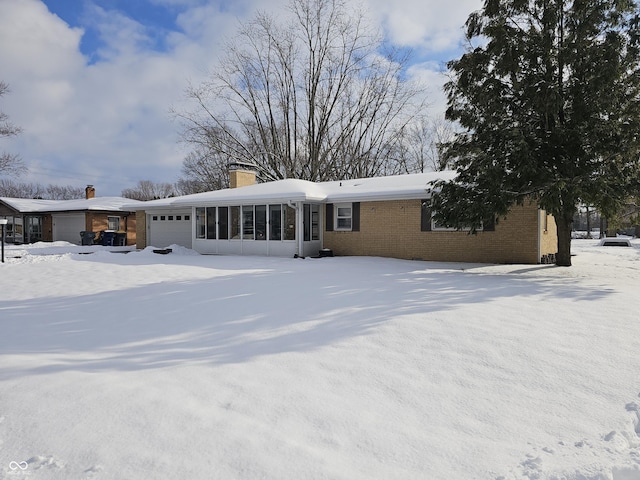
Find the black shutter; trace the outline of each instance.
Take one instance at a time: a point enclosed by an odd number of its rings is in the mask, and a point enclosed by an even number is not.
[[[360,204],[359,202],[356,202],[352,203],[352,231],[360,231]]]
[[[325,231],[329,232],[334,230],[333,229],[333,204],[329,203],[325,206],[326,219],[325,220]]]
[[[421,231],[432,231],[432,222],[431,220],[432,214],[429,203],[429,200],[421,200]]]
[[[483,223],[483,231],[495,231],[495,216],[491,216],[486,219]]]

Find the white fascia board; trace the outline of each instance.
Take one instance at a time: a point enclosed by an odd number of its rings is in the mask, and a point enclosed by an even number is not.
[[[139,201],[131,200],[132,203],[126,203],[122,205],[122,208],[132,211],[143,210],[148,210],[158,208],[169,208],[173,205],[173,201],[178,197],[173,198],[160,199],[156,200],[144,201]]]
[[[184,212],[191,211],[192,207],[188,205],[182,205],[178,206],[172,205],[167,206],[162,206],[150,207],[139,209],[143,211],[148,214],[151,213],[158,213],[173,212],[182,211]]]
[[[383,201],[406,200],[412,200],[416,199],[423,200],[431,197],[431,190],[424,189],[420,190],[403,192],[391,192],[387,194],[382,192],[359,194],[354,193],[334,194],[328,196],[326,201],[327,203],[350,202],[364,202]]]

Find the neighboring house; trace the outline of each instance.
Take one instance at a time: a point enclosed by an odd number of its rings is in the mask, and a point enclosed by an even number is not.
[[[440,227],[433,222],[428,206],[430,180],[454,178],[454,172],[436,172],[318,183],[294,179],[257,184],[249,171],[230,171],[231,186],[241,187],[146,202],[125,207],[137,210],[138,248],[149,246],[166,247],[176,243],[206,254],[270,255],[277,256],[318,256],[321,250],[323,254],[380,256],[408,259],[489,263],[546,263],[552,261],[557,249],[557,234],[554,219],[532,203],[522,206],[514,206],[510,214],[475,234]]]
[[[40,241],[65,241],[77,244],[81,243],[81,231],[94,232],[98,234],[103,231],[111,231],[124,233],[125,245],[136,245],[136,234],[135,211],[122,208],[125,204],[129,205],[137,201],[120,197],[95,197],[95,189],[90,185],[85,189],[86,199],[52,200],[30,199],[0,197],[0,217],[8,219],[5,241],[13,243],[32,243]]]

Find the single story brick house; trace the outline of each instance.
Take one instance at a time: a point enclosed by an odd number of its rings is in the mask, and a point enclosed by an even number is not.
[[[120,197],[95,197],[95,189],[90,184],[85,190],[85,199],[53,200],[31,199],[0,197],[0,218],[7,218],[5,241],[12,243],[32,243],[40,241],[65,241],[77,244],[81,243],[80,231],[94,232],[98,233],[105,230],[123,233],[125,245],[136,245],[136,220],[135,211],[122,208],[126,204],[130,205],[137,201]]]
[[[137,211],[137,247],[167,247],[173,244],[183,245],[204,254],[266,255],[281,256],[316,256],[320,254],[377,256],[435,261],[452,261],[482,263],[546,263],[552,260],[557,250],[557,233],[554,219],[532,203],[514,207],[509,216],[473,235],[438,226],[433,220],[428,208],[430,192],[429,182],[439,179],[452,179],[455,172],[435,172],[328,182],[314,182],[292,179],[256,184],[254,174],[241,170],[233,170],[230,177],[232,188],[172,198],[151,201],[125,207]]]

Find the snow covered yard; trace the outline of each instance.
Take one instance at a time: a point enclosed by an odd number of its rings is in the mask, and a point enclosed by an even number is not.
[[[143,252],[79,254],[83,248],[62,244],[6,247],[6,264],[0,264],[0,479],[70,479],[473,479],[640,480],[640,243],[634,240],[632,248],[597,246],[598,240],[575,240],[574,267],[452,264],[351,257],[314,259],[202,256],[178,247],[169,256]]]

